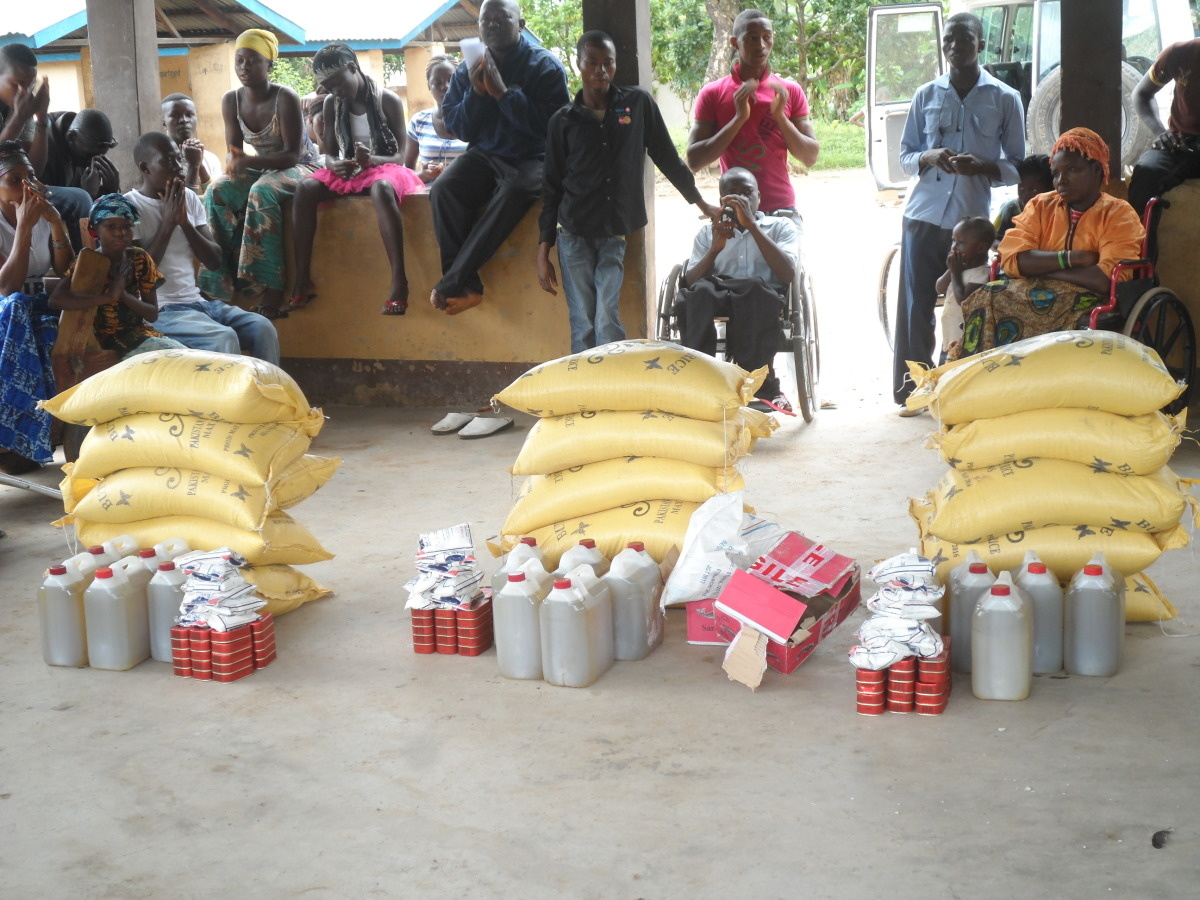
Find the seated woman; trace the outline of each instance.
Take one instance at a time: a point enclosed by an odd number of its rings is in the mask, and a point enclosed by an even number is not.
[[[411,114],[408,127],[408,144],[405,156],[405,165],[417,172],[421,180],[426,183],[432,182],[452,161],[462,155],[467,149],[467,144],[455,138],[442,137],[437,133],[433,120],[434,109],[426,109]],[[434,55],[426,66],[427,85],[436,103],[436,108],[440,109],[459,61],[453,57],[444,55]]]
[[[292,311],[303,308],[315,298],[310,271],[318,204],[337,196],[368,194],[372,199],[391,269],[391,284],[381,312],[386,315],[404,315],[408,305],[408,284],[404,262],[403,233],[399,207],[405,195],[422,191],[423,184],[416,173],[402,164],[405,139],[403,106],[397,94],[377,87],[373,79],[361,72],[354,50],[342,43],[332,43],[319,50],[313,59],[314,78],[329,91],[324,103],[324,140],[326,168],[317,170],[297,187],[293,213],[295,253],[295,293],[288,306]]]
[[[963,304],[964,332],[962,345],[948,357],[955,359],[1045,333],[1076,328],[1082,313],[1108,300],[1111,272],[1118,261],[1139,257],[1145,232],[1137,215],[1127,202],[1100,191],[1108,176],[1108,147],[1097,134],[1085,128],[1073,128],[1061,135],[1051,153],[1055,190],[1033,197],[1000,243],[1001,266],[1005,275],[974,292]]]
[[[0,141],[0,342],[0,449],[0,468],[14,475],[52,461],[53,449],[50,436],[51,416],[37,408],[38,401],[48,399],[56,393],[50,355],[57,333],[58,315],[50,310],[42,279],[52,263],[56,273],[65,274],[74,257],[65,223],[56,209],[50,204],[20,141]]]
[[[304,128],[298,95],[290,88],[268,79],[279,51],[274,33],[253,28],[238,36],[234,61],[236,74],[243,86],[224,94],[222,108],[228,154],[226,174],[215,179],[203,196],[210,226],[222,250],[222,264],[217,270],[202,270],[199,281],[201,290],[211,298],[230,302],[235,288],[260,297],[256,311],[270,319],[286,317],[286,309],[281,309],[285,284],[285,259],[283,247],[283,204],[294,192],[298,183],[315,168],[318,155]],[[255,155],[243,153],[246,143],[254,149]]]

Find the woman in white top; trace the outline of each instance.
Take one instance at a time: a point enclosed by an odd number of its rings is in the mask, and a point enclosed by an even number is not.
[[[378,87],[373,80],[362,72],[352,49],[341,42],[322,47],[313,58],[314,79],[329,92],[323,108],[325,168],[315,171],[299,185],[294,200],[295,291],[288,309],[302,309],[316,297],[311,278],[311,258],[318,203],[340,195],[369,194],[372,199],[392,271],[390,292],[381,312],[386,315],[402,315],[407,311],[408,285],[404,264],[402,226],[399,208],[404,196],[422,190],[423,184],[416,174],[402,164],[405,140],[403,107],[396,93]]]
[[[63,219],[47,199],[46,188],[38,182],[20,141],[0,142],[0,336],[0,385],[4,389],[0,406],[0,447],[10,452],[0,462],[1,467],[13,474],[51,461],[50,414],[37,409],[37,401],[51,398],[55,393],[50,354],[57,332],[57,315],[49,310],[43,279],[52,264],[56,272],[66,271],[74,256]]]
[[[423,182],[432,182],[455,159],[465,153],[468,144],[455,138],[446,138],[438,135],[433,122],[433,108],[412,113],[408,126],[409,141],[405,157],[405,164],[416,172]],[[454,57],[437,55],[431,58],[426,69],[427,85],[439,109],[447,92],[458,62]]]

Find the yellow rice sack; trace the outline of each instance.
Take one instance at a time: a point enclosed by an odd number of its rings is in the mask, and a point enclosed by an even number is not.
[[[124,523],[170,516],[200,516],[246,530],[260,529],[270,510],[290,508],[310,496],[329,479],[341,464],[341,459],[306,455],[294,462],[268,485],[248,485],[200,471],[162,467],[122,469],[101,480],[80,479],[69,473],[60,484],[66,512],[91,522]]]
[[[944,426],[985,418],[991,418],[1038,408],[1074,408],[1097,409],[1121,415],[1144,415],[1160,409],[1178,397],[1183,388],[1174,381],[1155,351],[1131,338],[1111,331],[1081,331],[1053,332],[997,348],[929,370],[916,363],[909,363],[910,374],[917,386],[906,404],[913,410],[928,406]]]
[[[319,431],[323,420],[320,410],[310,407],[296,381],[279,367],[256,358],[189,349],[171,349],[135,356],[99,373],[38,405],[60,419],[77,425],[92,425],[142,413],[174,413],[218,421],[250,423],[273,422],[296,422],[312,437]]]
[[[245,566],[239,571],[243,578],[256,587],[256,593],[267,602],[266,610],[277,616],[292,611],[305,603],[320,599],[333,594],[331,590],[321,585],[309,576],[288,565],[266,565],[262,566]]]
[[[950,469],[928,495],[934,511],[928,530],[944,539],[965,542],[990,534],[1000,534],[1054,525],[1107,524],[1126,531],[1151,533],[1167,530],[1177,525],[1191,496],[1189,490],[1167,466],[1146,476],[1123,476],[1104,472],[1100,468],[1062,460],[1034,458],[974,471]]]
[[[267,516],[260,531],[243,530],[209,519],[190,516],[169,516],[129,523],[105,523],[91,522],[75,517],[74,522],[78,539],[85,546],[96,545],[122,534],[132,535],[140,546],[147,547],[172,537],[182,537],[192,548],[209,549],[227,547],[242,555],[251,565],[301,565],[331,559],[333,555],[326,551],[308,530],[283,512],[274,512]]]
[[[494,397],[514,409],[544,418],[582,412],[658,410],[700,420],[720,421],[726,412],[749,404],[766,376],[766,367],[751,374],[737,366],[675,344],[652,340],[624,340],[535,366]]]
[[[194,469],[247,484],[265,484],[306,453],[312,438],[300,422],[231,423],[169,413],[147,413],[115,419],[93,426],[82,443],[73,473],[78,477],[100,478],[122,469],[140,467],[168,467]]]
[[[624,456],[671,458],[709,467],[728,467],[751,451],[759,437],[769,437],[778,425],[771,416],[749,409],[730,410],[726,422],[705,421],[661,412],[638,412],[626,411],[571,414],[539,420],[531,430],[511,471],[515,475],[544,474]]]
[[[944,427],[933,435],[932,442],[947,463],[960,470],[975,470],[1032,457],[1051,458],[1101,466],[1107,471],[1128,475],[1147,475],[1166,465],[1179,442],[1185,417],[1169,417],[1157,412],[1136,416],[1122,416],[1097,410],[1075,409],[1036,409]]]
[[[1129,576],[1126,580],[1126,622],[1154,622],[1170,620],[1176,617],[1178,611],[1161,592],[1155,582],[1143,572]]]
[[[938,577],[944,581],[952,568],[962,563],[971,549],[975,550],[995,573],[1021,565],[1026,550],[1034,550],[1061,582],[1067,582],[1096,552],[1103,551],[1112,566],[1127,576],[1140,572],[1157,560],[1164,550],[1177,549],[1188,545],[1188,536],[1182,527],[1177,526],[1169,531],[1152,534],[1125,531],[1107,526],[1054,526],[985,537],[973,542],[952,542],[929,533],[928,524],[933,508],[926,500],[912,499],[909,506],[910,515],[917,524],[922,554],[935,562]]]
[[[656,499],[639,501],[586,516],[552,524],[529,533],[537,542],[545,557],[548,570],[557,567],[561,554],[584,538],[594,538],[599,549],[610,559],[635,540],[644,542],[646,551],[659,563],[671,549],[681,547],[691,515],[701,504],[673,499]],[[508,553],[525,534],[501,534],[499,547],[502,553]]]
[[[717,494],[743,489],[744,481],[735,468],[703,466],[687,462],[649,457],[620,457],[547,474],[530,476],[523,485],[502,529],[504,533],[523,534],[558,521],[585,516],[658,493],[669,494],[672,498],[701,503]]]

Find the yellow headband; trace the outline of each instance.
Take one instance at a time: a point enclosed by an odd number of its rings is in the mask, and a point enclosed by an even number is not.
[[[250,49],[257,52],[269,60],[275,60],[278,56],[278,39],[272,32],[260,29],[249,29],[238,36],[235,45],[235,49]]]

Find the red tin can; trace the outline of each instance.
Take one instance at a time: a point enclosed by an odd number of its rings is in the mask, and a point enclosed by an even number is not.
[[[856,669],[856,682],[859,684],[883,684],[887,679],[887,674],[886,670],[878,670]]]
[[[885,711],[885,704],[881,702],[877,703],[865,702],[860,699],[857,703],[857,711],[859,715],[875,716],[882,715]]]

